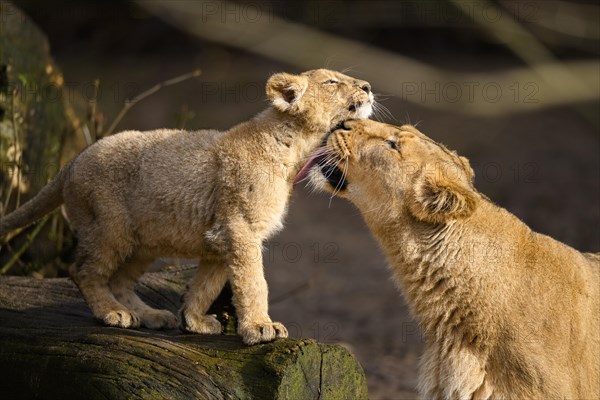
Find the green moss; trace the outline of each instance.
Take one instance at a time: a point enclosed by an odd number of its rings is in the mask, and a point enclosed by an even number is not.
[[[357,400],[368,399],[368,394],[365,375],[360,365],[352,354],[342,347],[321,344],[322,354],[323,355],[321,372],[323,385],[320,399],[325,400],[343,400],[352,398]]]

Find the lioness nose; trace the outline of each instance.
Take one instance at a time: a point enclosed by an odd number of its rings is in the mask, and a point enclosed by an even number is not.
[[[362,85],[361,88],[364,91],[368,94],[370,93],[371,89],[371,87],[369,83],[366,83]]]
[[[354,120],[347,120],[340,124],[340,129],[347,130],[351,130],[352,128],[353,123],[354,125]]]

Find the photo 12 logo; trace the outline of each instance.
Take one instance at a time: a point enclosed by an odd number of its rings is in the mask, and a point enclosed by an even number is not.
[[[218,21],[224,24],[229,23],[249,23],[272,22],[274,17],[273,8],[273,4],[266,2],[254,2],[240,3],[228,1],[205,1],[201,3],[201,22],[204,23],[211,21]]]
[[[462,0],[455,2],[429,1],[421,0],[384,1],[390,13],[413,25],[448,26],[462,27],[471,21],[477,21],[488,24],[495,24],[507,19],[516,20],[524,22],[534,22],[538,20],[543,3],[552,3],[552,0],[536,0],[532,1],[518,0],[502,1],[502,8],[493,2],[486,2],[479,0]]]
[[[463,82],[403,82],[401,85],[401,98],[404,100],[423,104],[432,103],[456,103],[460,102],[469,103],[485,102],[486,103],[496,103],[502,100],[503,96],[510,96],[510,99],[516,103],[538,103],[539,85],[534,82],[525,82],[527,83],[514,82],[505,88],[499,82],[485,82],[465,81]]]

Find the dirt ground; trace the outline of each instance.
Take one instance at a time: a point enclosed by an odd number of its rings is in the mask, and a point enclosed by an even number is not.
[[[355,354],[365,369],[371,400],[416,399],[417,365],[423,346],[418,330],[399,292],[392,282],[383,256],[356,209],[346,201],[308,192],[298,187],[292,198],[285,229],[268,243],[265,255],[266,274],[269,281],[272,317],[285,323],[292,336],[317,339],[323,342],[343,344]],[[470,159],[477,175],[475,186],[498,204],[510,210],[536,230],[585,251],[600,251],[600,143],[597,126],[573,108],[555,108],[533,113],[493,118],[478,118],[432,111],[425,106],[404,101],[398,98],[389,98],[384,103],[396,118],[388,123],[417,122],[423,132]],[[82,88],[98,77],[105,89],[98,105],[108,116],[114,116],[121,107],[125,92],[138,92],[160,81],[199,67],[203,69],[202,79],[164,90],[134,107],[120,125],[120,129],[149,129],[174,126],[184,105],[196,115],[187,124],[188,128],[226,128],[251,116],[265,107],[262,85],[271,72],[295,69],[254,55],[179,35],[170,28],[164,27],[136,34],[137,21],[125,28],[123,20],[113,14],[116,33],[107,29],[105,19],[90,27],[61,27],[56,20],[47,20],[38,15],[42,28],[48,32],[57,62],[62,66],[66,79]],[[502,53],[481,53],[471,48],[455,54],[438,48],[421,56],[440,65],[484,70],[517,63]],[[369,61],[360,59],[353,72],[360,78],[360,64]],[[597,104],[586,104],[585,108],[597,115]],[[375,87],[374,92],[385,93],[385,87]]]

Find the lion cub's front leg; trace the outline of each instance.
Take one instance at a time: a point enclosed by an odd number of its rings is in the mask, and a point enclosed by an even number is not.
[[[202,259],[196,273],[190,282],[186,293],[184,297],[184,303],[179,313],[180,317],[180,326],[183,331],[201,334],[220,334],[222,331],[222,327],[219,321],[214,317],[206,313],[223,288],[227,280],[227,270],[224,264],[218,260]]]
[[[268,312],[268,290],[263,270],[261,244],[256,242],[233,241],[233,247],[228,262],[229,277],[233,293],[233,301],[238,317],[238,332],[242,337],[245,344],[251,345],[263,342],[268,342],[278,338],[284,338],[288,336],[287,330],[283,324],[271,321]]]

